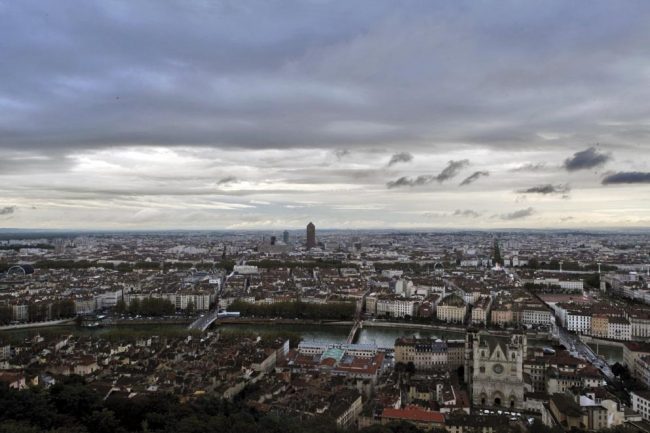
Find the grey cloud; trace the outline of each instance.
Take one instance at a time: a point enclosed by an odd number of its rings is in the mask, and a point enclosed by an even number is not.
[[[480,178],[481,177],[485,176],[489,176],[489,172],[487,171],[475,171],[475,172],[463,180],[460,184],[460,186],[463,186],[468,185],[474,182]]]
[[[470,209],[462,210],[458,209],[454,211],[453,215],[455,216],[459,216],[476,218],[482,215],[478,212]]]
[[[460,144],[496,148],[563,148],[562,139],[541,139],[539,131],[549,131],[574,140],[591,140],[607,133],[613,146],[628,146],[650,137],[646,124],[648,91],[638,59],[647,58],[650,36],[646,30],[650,7],[639,1],[624,5],[596,1],[588,10],[557,0],[544,1],[544,8],[527,2],[502,4],[423,2],[400,5],[384,0],[341,2],[240,2],[116,2],[59,0],[54,8],[37,1],[4,2],[0,25],[4,57],[16,59],[5,67],[0,86],[0,146],[7,148],[73,149],[137,144],[261,148],[384,146],[400,142],[419,149],[453,150]],[[577,38],[570,23],[588,20],[594,24]],[[608,103],[584,108],[589,97]],[[357,126],[335,127],[353,118]],[[625,26],[610,21],[615,14]],[[504,23],[504,12],[514,19]]]
[[[603,178],[602,183],[603,185],[616,184],[639,184],[650,183],[650,172],[617,172],[619,173],[610,174]]]
[[[528,208],[519,210],[509,213],[505,214],[501,214],[500,217],[503,220],[513,220],[525,218],[530,216],[534,214],[534,209],[531,207]]]
[[[515,172],[535,172],[542,171],[546,169],[547,169],[547,165],[545,163],[541,162],[539,163],[527,163],[511,169],[508,171]]]
[[[217,181],[217,185],[224,185],[232,183],[238,182],[238,180],[236,177],[232,176],[227,176]]]
[[[600,152],[594,147],[587,148],[588,149],[574,153],[573,157],[567,158],[564,162],[564,168],[569,171],[574,171],[594,168],[603,165],[611,159],[611,155]]]
[[[16,206],[6,206],[1,208],[0,209],[0,215],[9,215],[14,213],[16,209]]]
[[[14,174],[25,175],[43,173],[64,173],[70,170],[73,166],[74,162],[64,154],[63,150],[58,150],[47,152],[47,148],[33,152],[0,152],[0,175]]]
[[[23,187],[16,190],[23,195],[28,193],[32,196],[44,198],[49,197],[68,200],[108,200],[118,198],[163,197],[203,197],[207,196],[220,197],[240,197],[254,195],[274,195],[283,194],[290,195],[304,193],[299,189],[268,189],[260,190],[250,189],[216,190],[212,188],[206,188],[158,187],[150,187],[138,186],[137,188],[128,186],[111,188],[86,186],[52,186],[51,185],[33,185],[28,188]],[[232,205],[238,205],[234,201]]]
[[[449,213],[443,212],[426,212],[422,214],[424,217],[431,218],[441,218],[448,217],[449,215]]]
[[[339,149],[334,152],[337,159],[338,160],[340,161],[342,159],[346,156],[350,155],[350,151],[346,149]]]
[[[408,186],[409,187],[424,185],[430,183],[436,179],[436,177],[429,175],[422,175],[415,178],[401,177],[396,180],[387,182],[386,186],[390,189],[395,188]]]
[[[464,159],[462,160],[450,160],[447,166],[435,177],[438,182],[443,182],[454,177],[458,175],[461,170],[469,165],[469,159]]]
[[[425,185],[436,181],[441,183],[458,175],[459,172],[465,167],[469,165],[469,159],[464,159],[462,160],[450,160],[445,168],[436,176],[430,175],[421,175],[415,178],[401,177],[396,180],[387,182],[386,186],[390,189],[401,187],[411,187]]]
[[[388,164],[389,167],[395,164],[400,163],[405,163],[409,162],[413,160],[413,155],[407,152],[403,152],[399,153],[393,154]]]
[[[544,195],[553,194],[564,194],[569,193],[570,189],[569,185],[563,185],[543,184],[520,190],[516,191],[521,194],[540,194]]]
[[[294,178],[285,180],[289,183],[304,183],[311,184],[334,183],[348,183],[352,181],[356,182],[360,180],[369,181],[375,180],[382,181],[385,177],[385,168],[357,168],[325,169],[309,167],[310,168],[281,169],[277,172]]]

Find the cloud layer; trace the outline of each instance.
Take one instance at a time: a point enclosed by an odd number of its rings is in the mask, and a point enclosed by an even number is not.
[[[648,177],[650,170],[650,76],[650,3],[594,0],[586,7],[560,0],[542,2],[498,1],[415,1],[402,4],[387,0],[333,1],[254,0],[205,2],[196,0],[86,1],[0,1],[0,52],[6,61],[0,69],[0,208],[3,226],[109,228],[297,228],[312,220],[320,227],[558,227],[649,226]]]

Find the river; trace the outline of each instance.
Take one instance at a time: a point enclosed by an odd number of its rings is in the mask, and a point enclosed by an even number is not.
[[[171,325],[141,325],[94,328],[81,328],[74,326],[55,326],[47,328],[0,331],[0,339],[14,344],[27,337],[33,336],[39,333],[44,336],[59,336],[71,334],[88,336],[93,335],[99,336],[122,331],[131,331],[135,334],[142,335],[154,335],[158,334],[181,335],[186,331],[187,326],[179,324]],[[219,327],[220,332],[225,333],[276,331],[288,332],[300,335],[303,341],[314,341],[332,343],[344,343],[350,330],[350,326],[333,326],[286,324],[227,324]],[[380,347],[392,348],[396,339],[403,336],[430,337],[452,340],[463,340],[466,332],[455,330],[423,330],[402,328],[365,327],[359,331],[356,342],[364,344],[375,344]],[[608,363],[622,362],[622,349],[614,346],[599,344],[599,354],[603,356]],[[543,340],[537,340],[529,339],[529,346],[534,347],[552,346],[554,342]]]
[[[597,345],[598,344],[592,343],[587,344],[592,348],[594,352],[603,357],[608,364],[613,364],[617,362],[622,363],[623,361],[623,348],[616,346],[601,343]]]
[[[284,331],[299,334],[304,341],[313,342],[341,343],[345,342],[350,331],[350,326],[293,325],[289,324],[264,325],[248,324],[226,324],[219,327],[223,333],[244,331],[257,332],[264,330],[273,330]],[[375,344],[380,347],[392,348],[396,339],[403,336],[429,337],[442,338],[453,340],[464,340],[465,333],[461,331],[435,331],[399,328],[393,328],[365,327],[360,330],[355,343],[366,344]]]

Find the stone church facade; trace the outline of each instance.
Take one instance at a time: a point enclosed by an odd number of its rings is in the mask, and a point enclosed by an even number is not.
[[[484,332],[468,332],[466,343],[466,359],[465,374],[470,386],[472,400],[474,407],[500,407],[518,409],[523,408],[525,387],[523,368],[523,361],[526,353],[527,343],[525,334],[497,335]]]

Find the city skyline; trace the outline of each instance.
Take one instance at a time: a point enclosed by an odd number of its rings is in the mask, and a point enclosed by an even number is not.
[[[560,1],[540,2],[335,2],[89,2],[61,1],[52,6],[30,1],[0,2],[0,45],[8,61],[0,71],[0,228],[141,230],[145,229],[300,230],[311,220],[320,228],[363,229],[650,228],[650,72],[650,3],[594,1],[589,8]]]

